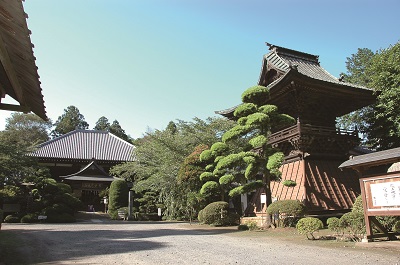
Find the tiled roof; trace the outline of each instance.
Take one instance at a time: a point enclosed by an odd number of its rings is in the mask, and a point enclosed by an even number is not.
[[[349,168],[356,167],[365,166],[394,163],[400,161],[400,148],[392,148],[394,149],[385,150],[363,155],[355,156],[353,158],[346,161],[339,166],[339,168]]]
[[[59,176],[62,178],[66,180],[71,180],[90,181],[100,181],[111,182],[117,178],[110,176],[105,172],[103,168],[101,168],[94,160],[91,162],[81,170],[78,172],[65,176]]]
[[[133,161],[133,154],[134,146],[127,142],[108,132],[88,130],[76,130],[41,144],[37,150],[33,152],[33,156],[40,158],[69,159],[84,160],[91,160],[93,159],[107,161]]]
[[[42,92],[34,56],[32,48],[33,48],[30,38],[31,33],[28,28],[26,20],[27,15],[24,11],[21,0],[16,0],[8,1],[2,0],[0,3],[0,52],[1,59],[0,70],[0,95],[6,94],[18,101],[20,105],[4,104],[0,103],[0,109],[29,112],[31,111],[43,119],[47,119]]]
[[[301,74],[309,77],[314,79],[345,86],[366,89],[370,90],[364,87],[344,82],[335,77],[328,72],[322,67],[320,65],[317,55],[313,55],[289,49],[269,44],[271,52],[265,55],[264,57],[268,64],[275,68],[287,73],[293,68]],[[269,84],[270,87],[272,84]]]

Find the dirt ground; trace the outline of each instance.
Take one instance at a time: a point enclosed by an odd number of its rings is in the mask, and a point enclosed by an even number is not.
[[[214,228],[204,225],[170,222],[141,222],[111,221],[100,216],[93,214],[77,223],[69,224],[3,224],[2,230],[16,235],[20,241],[19,249],[20,253],[24,258],[19,257],[20,264],[193,264],[327,264],[400,264],[400,244],[390,247],[383,247],[368,245],[368,247],[349,245],[330,245],[307,241],[289,240],[284,240],[275,233],[239,231],[235,227],[229,228]]]

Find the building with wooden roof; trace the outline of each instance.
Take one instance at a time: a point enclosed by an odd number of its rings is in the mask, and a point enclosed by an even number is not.
[[[33,45],[30,39],[30,30],[28,29],[26,19],[29,16],[25,13],[21,0],[6,1],[4,0],[0,2],[0,96],[0,109],[5,110],[26,112],[32,112],[45,120],[47,120],[43,97],[33,51]],[[20,104],[9,104],[1,103],[1,100],[7,95],[15,100]]]
[[[352,172],[343,172],[338,169],[339,165],[348,158],[350,151],[359,144],[358,131],[341,130],[336,128],[336,118],[373,103],[375,99],[371,89],[347,83],[333,76],[321,67],[318,56],[268,44],[270,52],[264,56],[258,85],[269,87],[270,95],[266,103],[278,106],[280,113],[286,113],[297,119],[297,125],[275,131],[269,136],[269,144],[283,151],[286,157],[281,169],[282,175],[282,182],[272,182],[271,187],[272,196],[278,200],[289,199],[296,199],[304,202],[310,213],[320,214],[335,211],[346,211],[350,209],[356,197],[360,192],[357,176]],[[252,207],[246,209],[249,215],[261,212],[260,194],[265,191],[259,190],[249,200]],[[215,112],[232,119],[235,108]],[[298,184],[294,187],[283,186],[283,180],[293,180]]]
[[[133,153],[134,149],[133,145],[110,133],[105,131],[83,130],[76,130],[41,144],[38,148],[32,155],[38,159],[40,165],[48,167],[53,178],[57,180],[70,184],[73,189],[74,194],[82,200],[85,204],[96,205],[100,204],[99,192],[107,188],[114,179],[109,174],[110,168],[118,164],[130,161],[134,161]]]

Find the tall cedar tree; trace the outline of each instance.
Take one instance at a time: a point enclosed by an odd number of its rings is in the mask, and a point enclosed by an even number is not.
[[[52,137],[54,138],[65,134],[74,130],[79,129],[85,130],[88,129],[89,125],[85,120],[84,116],[80,113],[78,108],[74,106],[70,106],[66,108],[68,109],[64,109],[64,113],[60,116],[59,116],[57,120],[54,124],[55,127],[51,133]]]

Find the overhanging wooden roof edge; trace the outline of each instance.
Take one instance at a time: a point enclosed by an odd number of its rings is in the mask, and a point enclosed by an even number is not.
[[[1,97],[8,95],[21,105],[1,104],[0,109],[15,111],[30,112],[34,113],[44,120],[48,120],[45,109],[43,96],[35,61],[36,59],[33,53],[33,45],[29,36],[31,33],[26,24],[27,15],[24,10],[23,5],[21,0],[15,0],[11,1],[2,1],[0,5],[0,48],[1,80],[2,86],[0,90]]]
[[[400,146],[399,148],[395,148],[382,151],[356,156],[342,163],[339,167],[340,168],[356,168],[373,166],[398,162],[400,161]]]

